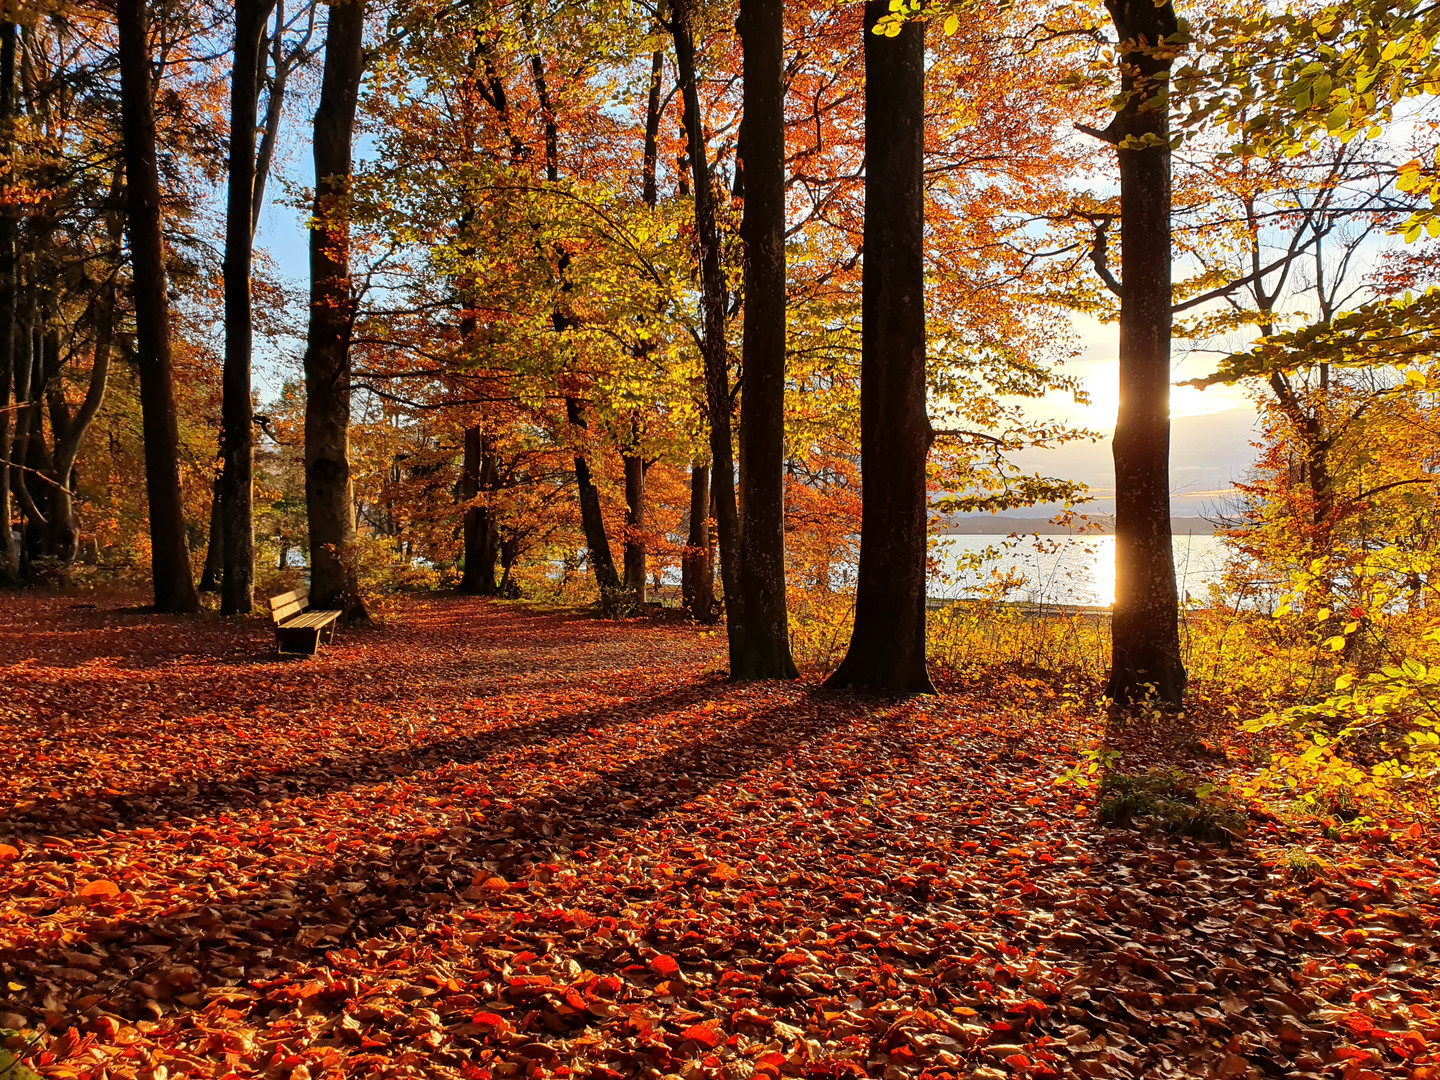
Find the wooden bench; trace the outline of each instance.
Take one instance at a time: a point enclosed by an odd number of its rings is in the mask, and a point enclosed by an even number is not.
[[[343,612],[339,610],[309,610],[309,589],[303,588],[272,597],[269,601],[276,634],[277,652],[315,655],[322,640],[327,644],[332,640],[336,622]]]

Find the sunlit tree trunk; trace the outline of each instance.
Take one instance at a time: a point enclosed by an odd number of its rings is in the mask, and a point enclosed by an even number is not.
[[[743,384],[739,427],[740,483],[740,580],[746,629],[740,650],[731,652],[732,679],[796,678],[798,674],[790,653],[786,599],[784,512],[784,409],[787,301],[786,297],[784,123],[783,0],[740,0],[739,27],[743,45],[743,124],[739,146],[744,198],[741,232],[744,248]]]
[[[350,342],[356,305],[350,275],[349,201],[352,161],[352,139],[364,61],[363,40],[365,5],[363,0],[343,0],[330,7],[319,107],[315,115],[313,144],[316,184],[310,236],[311,291],[309,337],[304,363],[306,380],[305,441],[306,498],[312,573],[310,589],[312,607],[344,610],[347,622],[367,622],[368,616],[359,593],[354,504],[348,450],[351,398]]]
[[[1113,447],[1116,482],[1116,599],[1112,622],[1113,662],[1106,695],[1118,703],[1132,703],[1152,695],[1162,704],[1180,706],[1187,681],[1180,654],[1177,592],[1171,534],[1169,472],[1172,297],[1171,292],[1171,190],[1168,118],[1164,95],[1171,60],[1156,49],[1178,27],[1174,9],[1145,0],[1108,0],[1120,42],[1122,106],[1114,125],[1120,176],[1122,280],[1119,337],[1119,405]]]
[[[861,401],[862,519],[855,622],[847,655],[825,686],[902,694],[935,692],[926,668],[926,551],[928,519],[925,465],[932,436],[926,406],[924,279],[923,252],[924,22],[908,21],[897,36],[876,35],[870,30],[889,10],[888,0],[868,0],[865,12],[865,212],[863,238]]]
[[[598,488],[593,482],[587,457],[583,450],[583,445],[577,442],[574,463],[580,511],[589,559],[602,599],[602,604],[609,604],[622,588],[605,529]],[[573,397],[566,397],[567,419],[574,437],[579,440],[587,429],[581,402]]]
[[[147,5],[145,0],[117,0],[117,13],[123,144],[129,201],[127,224],[132,258],[136,336],[152,555],[152,574],[156,607],[163,612],[193,612],[200,608],[188,556],[179,473],[179,436],[174,394],[169,305],[163,243]]]

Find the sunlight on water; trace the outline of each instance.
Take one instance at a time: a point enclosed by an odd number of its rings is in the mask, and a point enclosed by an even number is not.
[[[1113,605],[1115,593],[1115,538],[1111,536],[1031,536],[1014,539],[999,536],[958,535],[937,537],[931,549],[933,567],[927,593],[934,598],[973,597],[1003,593],[999,598],[1015,601],[1106,607]],[[1218,581],[1227,552],[1215,536],[1176,536],[1174,548],[1177,581],[1182,598],[1204,599],[1211,583]],[[994,556],[975,566],[974,560],[990,549]]]

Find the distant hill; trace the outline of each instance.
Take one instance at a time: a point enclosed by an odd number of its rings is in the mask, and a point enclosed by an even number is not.
[[[952,516],[947,523],[931,531],[941,535],[1009,535],[1013,533],[1051,535],[1083,534],[1094,535],[1114,535],[1114,516],[1107,514],[1077,515],[1073,524],[1057,524],[1046,518],[969,514]],[[1185,517],[1172,517],[1172,533],[1177,536],[1193,535],[1202,536],[1215,535],[1215,526],[1205,518],[1189,516]]]

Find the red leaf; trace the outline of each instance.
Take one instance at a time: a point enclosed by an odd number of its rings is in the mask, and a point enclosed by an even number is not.
[[[494,1028],[503,1032],[508,1026],[507,1021],[502,1017],[492,1012],[482,1011],[472,1015],[471,1022],[477,1026]]]
[[[722,1040],[722,1036],[712,1027],[702,1024],[697,1024],[684,1031],[683,1039],[694,1041],[705,1049],[710,1050],[716,1048]]]
[[[655,957],[649,961],[649,969],[655,974],[665,978],[671,978],[677,975],[679,971],[678,964],[671,956],[661,954]]]
[[[101,900],[115,897],[121,892],[120,888],[112,881],[102,879],[86,884],[79,892],[80,897],[93,900]]]

